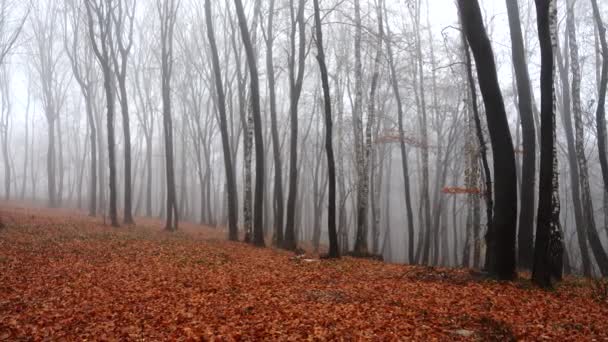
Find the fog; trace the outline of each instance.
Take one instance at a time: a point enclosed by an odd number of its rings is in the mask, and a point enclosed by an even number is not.
[[[29,205],[79,209],[123,230],[142,216],[165,218],[169,229],[179,229],[178,221],[189,221],[224,229],[228,238],[232,200],[240,240],[325,252],[328,247],[328,162],[326,158],[326,106],[318,59],[319,53],[312,0],[243,0],[244,16],[252,49],[248,52],[238,11],[233,1],[210,1],[210,23],[202,0],[0,0],[0,74],[2,166],[0,186],[4,199]],[[486,248],[486,185],[473,110],[457,4],[453,0],[361,1],[345,0],[320,1],[320,16],[331,103],[336,184],[336,221],[339,252],[380,255],[388,262],[483,267]],[[603,57],[591,1],[577,0],[572,7],[580,63],[581,144],[570,150],[566,119],[572,132],[577,108],[564,108],[562,74],[556,70],[556,134],[561,225],[569,272],[600,274],[595,246],[586,272],[580,248],[587,249],[587,230],[593,220],[602,249],[608,248],[608,200],[599,160],[596,115]],[[518,195],[522,191],[523,133],[506,1],[486,0],[479,3],[491,44],[515,154]],[[518,1],[526,64],[529,75],[535,139],[534,214],[539,203],[541,92],[541,56],[534,0]],[[567,1],[557,0],[559,46],[568,81],[573,81],[571,51],[565,52]],[[485,109],[473,62],[477,102],[493,180],[496,173],[488,128]],[[586,159],[589,187],[585,190],[583,170],[578,154]],[[232,198],[226,158],[233,169],[235,192]],[[258,90],[252,86],[251,62],[257,65]],[[608,21],[608,4],[598,1],[602,18]],[[582,203],[583,217],[576,220],[576,203]],[[212,45],[216,45],[219,69],[214,66]],[[225,141],[221,133],[222,116],[226,121]],[[214,32],[214,44],[210,43],[210,25]]]

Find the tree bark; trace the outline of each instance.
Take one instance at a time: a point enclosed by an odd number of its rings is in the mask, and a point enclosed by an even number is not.
[[[514,151],[504,104],[498,81],[492,47],[484,26],[480,8],[477,0],[458,0],[458,4],[465,34],[473,52],[476,63],[479,82],[486,109],[486,116],[492,145],[494,174],[495,175],[494,192],[496,196],[494,214],[489,249],[494,249],[495,258],[490,263],[488,271],[501,279],[511,279],[515,278],[516,255],[515,250],[517,211],[517,184]]]
[[[533,242],[534,220],[535,192],[534,194],[536,160],[535,127],[532,109],[531,89],[520,22],[519,6],[517,0],[506,0],[512,47],[512,55],[516,81],[517,82],[518,106],[522,130],[523,150],[521,173],[519,230],[518,235],[518,256],[519,266],[524,269],[531,269],[533,262]]]
[[[257,246],[263,247],[265,245],[263,233],[263,202],[264,180],[264,153],[261,116],[260,111],[259,83],[257,65],[244,11],[241,0],[235,0],[236,10],[240,29],[249,67],[250,77],[252,114],[254,123],[254,130],[256,162],[256,177],[255,181],[254,212],[253,243]]]
[[[534,261],[532,280],[539,285],[545,287],[551,286],[552,280],[561,278],[563,249],[561,229],[559,225],[559,212],[560,212],[556,145],[555,138],[555,94],[553,81],[555,72],[553,51],[555,50],[557,39],[557,9],[555,0],[535,0],[537,12],[538,31],[541,51],[541,157],[539,187],[539,201]]]

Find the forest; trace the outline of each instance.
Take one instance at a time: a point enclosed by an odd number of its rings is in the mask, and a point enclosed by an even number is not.
[[[608,338],[608,167],[606,107],[608,84],[608,2],[599,0],[0,0],[0,340],[602,340]]]

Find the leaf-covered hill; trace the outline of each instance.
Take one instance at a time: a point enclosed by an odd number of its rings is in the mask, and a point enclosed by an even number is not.
[[[394,340],[398,339],[481,340],[501,339],[550,340],[608,339],[608,303],[597,283],[569,278],[553,292],[541,291],[524,280],[507,283],[476,279],[468,270],[449,270],[386,264],[375,261],[346,258],[335,261],[300,258],[276,249],[258,249],[245,244],[224,241],[224,231],[185,225],[179,233],[163,233],[159,222],[138,220],[139,227],[109,228],[98,219],[92,219],[74,212],[4,207],[0,212],[5,226],[0,232],[0,340],[189,340],[218,337],[228,340],[250,340],[262,338],[274,340],[333,339]]]

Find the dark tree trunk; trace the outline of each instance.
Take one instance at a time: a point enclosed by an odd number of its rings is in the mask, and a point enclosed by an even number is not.
[[[173,35],[175,24],[177,17],[177,5],[175,0],[162,0],[162,5],[159,6],[159,14],[161,22],[161,65],[162,98],[163,106],[162,111],[165,148],[166,194],[166,217],[165,230],[174,231],[178,229],[178,217],[174,163],[173,131],[172,120],[171,95],[171,80],[173,64]]]
[[[270,0],[269,9],[266,42],[267,46],[266,55],[266,65],[269,91],[270,111],[271,128],[274,163],[274,203],[275,213],[274,217],[275,237],[274,241],[277,246],[281,246],[283,242],[283,230],[284,208],[283,189],[282,184],[283,180],[282,173],[281,148],[278,130],[276,103],[275,76],[273,60],[273,45],[274,41],[273,30],[273,24],[275,5],[275,0]]]
[[[317,49],[318,50],[317,59],[320,69],[324,97],[325,127],[325,147],[327,159],[328,181],[329,188],[328,197],[328,227],[329,243],[330,243],[328,256],[332,258],[340,257],[339,252],[338,239],[336,225],[336,178],[333,145],[333,128],[331,108],[331,100],[328,76],[324,52],[321,20],[319,6],[319,0],[314,0],[314,9],[315,25]]]
[[[239,25],[249,67],[251,87],[251,97],[252,113],[254,124],[255,152],[256,158],[256,180],[255,178],[254,212],[253,243],[257,246],[265,246],[263,231],[263,202],[264,180],[264,153],[260,107],[259,83],[257,65],[244,11],[241,0],[235,0],[236,9]]]
[[[533,272],[532,280],[541,286],[548,287],[552,285],[552,279],[561,279],[563,246],[561,232],[559,225],[559,202],[556,147],[555,138],[555,95],[553,83],[555,71],[553,50],[556,45],[557,23],[557,10],[554,0],[536,0],[538,30],[541,52],[541,156],[539,186],[539,201]]]
[[[517,185],[514,150],[509,128],[505,107],[498,81],[492,47],[484,26],[480,8],[477,0],[458,0],[458,4],[465,34],[473,52],[477,67],[477,71],[480,87],[486,110],[486,114],[492,147],[495,181],[494,185],[495,201],[494,217],[488,249],[493,249],[494,259],[490,263],[488,271],[502,279],[515,279],[516,255],[515,249],[517,214]]]
[[[521,174],[521,190],[518,242],[518,254],[519,266],[524,269],[531,269],[533,261],[533,241],[535,194],[535,169],[536,163],[535,156],[536,152],[534,119],[532,109],[531,89],[520,22],[519,6],[517,0],[506,0],[512,46],[512,55],[517,85],[518,97],[518,106],[522,129],[523,151]]]
[[[295,18],[293,14],[293,0],[290,6],[292,24],[291,31],[291,50],[289,58],[290,105],[290,118],[291,130],[290,153],[289,186],[289,190],[287,204],[285,235],[283,245],[287,250],[294,250],[297,246],[295,230],[295,215],[297,193],[298,159],[298,151],[297,147],[298,133],[298,104],[300,97],[303,84],[305,56],[305,33],[304,10],[304,1],[300,0]],[[295,44],[296,24],[299,30],[298,53],[298,67],[296,76],[295,56],[296,50]]]

